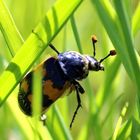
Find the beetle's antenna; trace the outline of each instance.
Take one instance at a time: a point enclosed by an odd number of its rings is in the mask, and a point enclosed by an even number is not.
[[[33,29],[32,32],[33,33],[37,36],[40,41],[41,39],[41,41],[44,45],[45,43],[41,37],[35,32],[34,31]],[[49,45],[51,48],[52,49],[58,54],[60,54],[58,50],[50,43]]]
[[[98,62],[101,63],[107,58],[110,56],[112,56],[116,55],[116,51],[115,50],[111,50],[109,54]]]
[[[96,41],[97,43],[97,39],[95,35],[93,35],[92,38],[93,50],[93,56],[94,58],[96,54],[95,45]]]

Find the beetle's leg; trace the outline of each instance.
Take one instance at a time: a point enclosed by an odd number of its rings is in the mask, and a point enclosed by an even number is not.
[[[46,125],[45,122],[46,122],[46,118],[47,118],[45,114],[42,114],[40,117],[40,119],[43,123],[44,127]]]
[[[55,45],[50,44],[49,45],[51,48],[52,49],[58,54],[60,54],[58,50],[53,46]]]
[[[81,89],[82,93],[81,91],[82,94],[84,90],[82,86],[76,81],[78,84],[75,85],[76,93],[77,96],[77,100],[78,104],[73,116],[72,120],[70,124],[70,128],[72,128],[72,125],[76,116],[77,113],[80,107],[82,107],[81,103],[80,94],[79,93]],[[80,87],[79,88],[79,86],[80,86]],[[80,89],[80,90],[79,91],[79,89]]]
[[[72,80],[73,86],[74,84],[76,89],[77,88],[80,93],[83,94],[85,91],[83,87],[79,84],[79,81],[78,83],[75,79],[73,82]]]

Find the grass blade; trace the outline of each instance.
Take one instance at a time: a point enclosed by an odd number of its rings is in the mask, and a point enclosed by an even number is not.
[[[19,33],[13,20],[8,9],[2,0],[0,0],[0,28],[2,32],[4,37],[7,44],[7,46],[8,46],[12,56],[14,56],[17,51],[23,43],[23,40]]]
[[[8,96],[11,92],[16,86],[20,80],[30,68],[33,63],[39,57],[46,47],[37,37],[35,34],[32,34],[12,60],[8,67],[3,73],[0,78],[0,84],[1,82],[0,91],[0,96],[1,100],[0,105],[2,105]],[[48,44],[60,30],[64,24],[68,19],[70,16],[76,9],[82,1],[83,0],[78,0],[73,2],[60,0],[60,1],[56,2],[56,3],[53,7],[46,15],[43,21],[37,26],[36,31],[39,30],[39,34],[44,33],[42,38],[44,39],[45,36],[45,38],[44,43]],[[12,113],[17,121],[21,127],[27,139],[34,139],[34,131],[37,132],[40,139],[45,139],[43,138],[52,139],[47,131],[47,129],[42,128],[42,124],[38,125],[38,130],[36,131],[35,127],[30,118],[28,121],[23,114],[19,109],[16,102],[15,101],[17,97],[13,94],[8,100],[8,104],[11,109]],[[9,14],[6,8],[2,7],[1,10],[2,12],[3,10],[5,15],[2,16],[7,16],[7,17],[1,26],[2,32],[9,46],[12,55],[14,55],[19,48],[23,42],[13,22],[12,17],[7,14]],[[13,36],[15,40],[13,41],[13,38],[10,38],[11,34],[14,29],[15,33]],[[65,11],[65,12],[61,10],[60,6],[65,7],[67,7]],[[6,29],[8,25],[6,27],[6,23],[11,23],[9,29]],[[17,42],[16,43],[16,48],[14,43],[12,42]],[[11,106],[11,101],[14,102]],[[48,29],[48,25],[50,26]],[[2,3],[0,4],[3,6]],[[18,111],[18,116],[17,114]],[[24,123],[25,125],[22,124]]]
[[[132,29],[133,35],[137,35],[135,34],[139,31],[140,27],[139,20],[140,22],[140,13],[139,15],[140,11],[140,1],[139,4],[138,4],[134,14],[131,22],[132,22]]]
[[[64,24],[68,19],[70,16],[82,1],[83,0],[77,0],[73,2],[69,1],[69,0],[64,2],[63,0],[59,0],[61,1],[57,1],[55,5],[50,9],[41,23],[36,27],[35,31],[44,41],[44,42],[46,45],[43,44],[35,34],[31,34],[27,40],[18,52],[11,62],[7,68],[3,73],[0,78],[0,85],[1,83],[0,92],[0,106],[8,96],[13,89],[14,89],[21,79],[25,75],[32,65],[45,49],[46,47],[49,43],[55,36],[60,30]],[[61,7],[65,7],[66,8],[65,12],[61,10]],[[7,82],[8,80],[9,82],[9,84],[7,84]],[[5,81],[6,78],[7,80],[7,81]]]
[[[125,9],[123,3],[123,1],[119,0],[114,0],[115,6],[116,6],[116,10],[120,20],[119,20],[121,24],[122,29],[124,36],[126,49],[128,53],[129,60],[131,63],[131,67],[134,77],[133,77],[136,83],[138,91],[140,91],[140,77],[139,72],[140,74],[140,68],[138,64],[138,60],[137,60],[134,48],[133,41],[131,33],[130,24],[128,20],[127,14],[125,13]],[[140,98],[140,93],[139,95],[139,100]]]
[[[113,135],[112,140],[116,140],[119,133],[120,128],[122,123],[122,120],[125,115],[128,108],[128,104],[129,105],[127,101],[123,108],[120,115],[119,119],[118,119],[116,127]]]
[[[95,0],[93,1],[92,1],[96,9],[103,24],[112,42],[118,53],[118,55],[116,56],[120,57],[120,58],[123,63],[126,70],[132,79],[133,79],[133,75],[131,74],[133,74],[129,59],[127,51],[125,47],[121,47],[126,45],[125,44],[125,43],[123,39],[122,32],[119,26],[118,25],[118,21],[115,17],[117,16],[115,11],[111,5],[109,1],[101,0]]]
[[[74,35],[77,45],[78,49],[80,53],[83,53],[82,47],[80,46],[82,46],[80,42],[80,37],[79,36],[77,27],[75,21],[74,15],[73,15],[70,20],[71,21],[71,25],[73,30]]]

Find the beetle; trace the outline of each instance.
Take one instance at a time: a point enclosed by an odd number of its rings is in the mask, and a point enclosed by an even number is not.
[[[104,67],[102,64],[103,61],[110,56],[112,56],[116,54],[116,50],[111,50],[107,56],[102,59],[98,61],[95,57],[96,53],[95,48],[95,44],[97,40],[95,35],[92,36],[93,52],[93,56],[85,55],[86,54],[81,54],[78,52],[72,51],[68,51],[61,53],[51,44],[49,44],[50,48],[53,50],[57,53],[57,57],[51,57],[46,60],[41,64],[34,70],[28,73],[20,83],[18,97],[18,102],[21,109],[26,115],[31,116],[32,114],[32,94],[33,96],[32,90],[32,86],[33,72],[37,70],[37,69],[41,69],[42,77],[42,103],[41,108],[42,116],[47,109],[58,99],[64,94],[66,90],[72,91],[76,91],[77,100],[78,104],[73,116],[70,124],[70,128],[71,128],[78,110],[81,106],[81,103],[80,94],[83,94],[85,92],[84,88],[80,85],[79,81],[83,80],[84,79],[88,76],[89,71],[104,71]],[[43,41],[38,35],[37,33],[33,32],[33,33],[37,35],[41,41]],[[42,120],[44,120],[43,117]]]

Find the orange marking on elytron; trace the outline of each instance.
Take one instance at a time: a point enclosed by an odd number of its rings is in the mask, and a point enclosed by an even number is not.
[[[27,97],[30,102],[32,103],[32,94],[29,94]]]
[[[36,71],[41,71],[42,75],[42,77],[48,76],[47,75],[46,69],[43,67],[43,63],[40,63],[42,64],[38,64],[40,65],[36,67],[33,71],[33,72],[35,71],[38,72]]]
[[[22,80],[21,89],[23,89],[26,94],[28,91],[29,86],[27,82],[29,81],[25,79],[24,80],[23,82]]]
[[[31,104],[31,108],[32,106],[33,101],[32,103],[32,101],[33,95],[31,94],[30,93],[27,97]],[[42,106],[41,113],[42,111],[42,113],[47,111],[47,109],[51,106],[45,107]]]
[[[43,93],[48,96],[50,97],[48,98],[54,101],[58,98],[62,96],[63,95],[65,90],[67,90],[70,86],[71,85],[70,82],[66,82],[61,90],[53,87],[53,82],[50,80],[46,80],[43,84]]]

